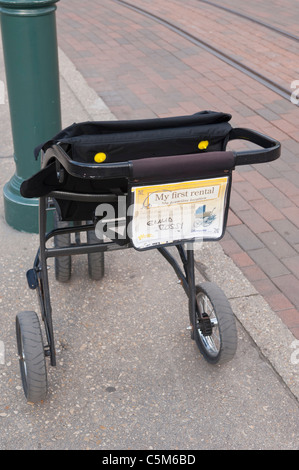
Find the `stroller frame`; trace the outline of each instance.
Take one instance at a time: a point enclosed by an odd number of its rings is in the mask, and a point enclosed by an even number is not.
[[[48,259],[81,254],[89,254],[129,248],[133,247],[132,243],[126,240],[124,244],[119,244],[114,241],[105,242],[100,240],[96,243],[80,243],[80,233],[87,233],[95,230],[95,223],[86,223],[82,226],[82,221],[76,225],[60,228],[55,228],[47,233],[47,212],[52,208],[56,198],[62,200],[103,203],[116,202],[118,196],[114,194],[80,194],[67,191],[54,190],[39,198],[39,239],[40,245],[34,261],[33,268],[27,271],[27,280],[30,289],[37,290],[41,312],[41,316],[45,329],[47,344],[40,345],[40,356],[49,357],[51,366],[56,366],[56,356],[47,263]],[[183,241],[169,244],[176,247],[182,265],[177,260],[169,251],[167,245],[154,246],[174,270],[188,298],[188,303],[191,339],[195,340],[200,351],[208,362],[218,364],[231,360],[236,351],[237,335],[233,315],[227,299],[221,289],[213,283],[205,282],[200,286],[195,285],[195,266],[193,246],[193,241]],[[113,163],[100,165],[90,164],[85,164],[72,160],[59,145],[52,144],[45,152],[42,162],[42,167],[46,167],[55,156],[57,179],[63,179],[64,171],[82,178],[82,170],[85,178],[132,177],[132,162]],[[256,144],[263,149],[233,152],[234,166],[268,162],[280,157],[280,143],[260,133],[246,129],[233,129],[230,136],[230,140],[246,140]],[[17,341],[23,387],[28,402],[39,402],[45,399],[47,392],[47,383],[46,378],[41,378],[42,386],[36,387],[36,381],[31,377],[29,353],[26,353],[27,341],[24,335],[24,322],[28,325],[25,314],[32,314],[33,321],[37,321],[33,312],[22,312],[17,316],[16,323]],[[228,323],[231,332],[228,341],[233,343],[224,355],[210,353],[211,344],[210,339],[215,326],[220,326],[223,321]],[[55,237],[67,234],[76,234],[75,242],[63,247],[46,248],[47,242]],[[211,317],[204,304],[208,298],[216,315],[216,319]],[[229,187],[226,210],[224,218],[224,234],[228,210],[230,186]],[[46,375],[46,369],[43,365],[40,373]],[[224,320],[218,317],[218,313],[225,316]],[[220,333],[220,340],[224,341]],[[38,332],[39,338],[43,336]],[[31,385],[31,379],[35,384]]]
[[[47,233],[46,230],[49,199],[56,196],[56,192],[52,192],[48,197],[41,197],[39,201],[39,224],[40,246],[35,258],[33,268],[27,271],[27,280],[30,289],[37,289],[41,312],[41,316],[45,326],[45,330],[48,343],[44,346],[45,356],[50,357],[51,366],[56,366],[56,356],[52,316],[52,311],[49,285],[47,259],[62,256],[69,256],[93,253],[100,251],[107,251],[131,248],[129,245],[120,246],[112,242],[101,242],[94,244],[80,243],[77,236],[77,243],[70,244],[72,246],[48,248],[46,246],[47,242],[54,237],[60,235],[92,231],[95,229],[94,224],[77,225],[71,227],[61,228],[56,228]],[[157,249],[174,270],[189,300],[189,313],[190,325],[194,325],[195,311],[195,283],[194,252],[189,242],[187,250],[183,244],[175,244],[182,263],[182,268],[166,247],[158,247]],[[96,201],[100,203],[109,201],[110,195],[104,196],[100,194]],[[89,197],[95,202],[95,194]],[[193,338],[193,329],[191,334]]]

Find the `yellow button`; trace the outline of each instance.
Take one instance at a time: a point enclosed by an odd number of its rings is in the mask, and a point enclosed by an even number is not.
[[[209,144],[209,141],[201,141],[200,143],[199,141],[198,148],[199,150],[203,150],[207,148]]]
[[[94,156],[94,161],[97,163],[101,163],[105,161],[106,159],[106,154],[102,152],[98,153]]]

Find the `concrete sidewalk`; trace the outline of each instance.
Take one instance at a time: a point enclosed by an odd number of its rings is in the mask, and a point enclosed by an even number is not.
[[[293,335],[217,243],[207,244],[197,249],[198,277],[215,281],[227,293],[238,320],[239,346],[235,359],[223,368],[211,368],[199,356],[185,329],[188,323],[187,302],[182,289],[176,283],[176,276],[155,250],[141,254],[133,251],[112,253],[107,257],[106,276],[100,284],[88,280],[85,257],[79,257],[74,263],[74,273],[71,283],[66,286],[55,283],[52,266],[50,272],[54,327],[58,351],[58,367],[49,371],[50,394],[47,401],[40,406],[29,407],[24,400],[18,368],[14,335],[14,315],[21,310],[38,310],[36,299],[26,286],[25,271],[31,267],[38,244],[38,236],[14,231],[4,221],[2,200],[0,211],[1,255],[1,296],[0,300],[1,334],[0,339],[5,346],[4,359],[0,365],[1,393],[0,417],[2,428],[0,448],[5,449],[262,449],[298,449],[299,414],[298,403],[299,393],[297,344]],[[63,127],[75,121],[115,119],[114,115],[91,88],[64,53],[60,50],[60,62]],[[6,100],[0,121],[2,139],[0,149],[1,188],[14,171],[8,109]],[[4,77],[3,65],[0,61],[0,78]]]

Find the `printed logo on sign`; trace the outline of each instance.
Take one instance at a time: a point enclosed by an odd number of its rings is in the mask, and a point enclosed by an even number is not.
[[[147,197],[144,206],[150,207],[175,204],[180,203],[180,204],[184,203],[197,202],[203,201],[207,199],[217,198],[219,193],[220,185],[214,185],[212,186],[208,186],[204,188],[195,188],[183,190],[165,191],[157,191],[152,193]]]

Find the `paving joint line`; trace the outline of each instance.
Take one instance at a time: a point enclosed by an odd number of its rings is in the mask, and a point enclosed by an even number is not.
[[[235,59],[216,47],[212,46],[208,43],[200,39],[189,33],[180,27],[142,8],[133,5],[123,0],[112,0],[115,2],[153,20],[179,35],[194,44],[202,48],[212,54],[219,59],[257,81],[283,98],[290,101],[290,91],[279,84],[274,82],[268,78]]]

